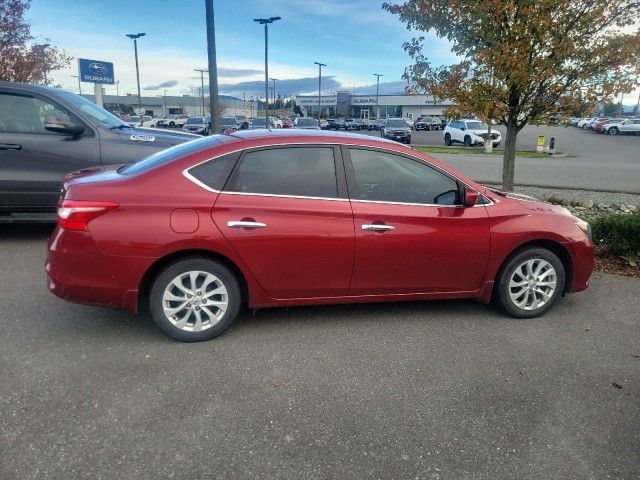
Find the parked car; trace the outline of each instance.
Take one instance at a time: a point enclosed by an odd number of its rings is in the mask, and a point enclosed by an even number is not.
[[[327,120],[327,124],[326,129],[329,130],[337,130],[338,128],[336,119],[332,118],[328,118]]]
[[[166,148],[198,137],[180,132],[168,132],[132,127],[119,118],[81,96],[61,89],[56,88],[0,81],[0,222],[45,220],[50,221],[55,212],[60,190],[61,181],[67,172],[88,169],[99,169],[110,164],[121,164],[134,162]]]
[[[346,123],[344,118],[336,118],[334,124],[334,126],[335,130],[339,130],[342,129],[346,130]]]
[[[138,127],[140,126],[145,127],[144,123],[147,122],[147,123],[151,121],[152,117],[146,115],[141,117],[136,115],[131,115],[133,116],[128,116],[126,123],[131,127]]]
[[[183,131],[196,134],[203,135],[209,135],[211,126],[210,117],[196,116],[192,116],[187,119],[183,127]]]
[[[290,119],[284,119],[283,122],[282,128],[287,129],[294,128],[295,126],[294,120]]]
[[[270,121],[272,128],[282,128],[283,126],[283,122],[279,117],[275,116],[270,116]]]
[[[384,124],[384,119],[381,119],[377,120],[370,120],[369,124],[368,125],[368,130],[371,131],[380,131],[382,128]]]
[[[164,118],[164,116],[161,117],[157,116],[159,117],[154,117],[149,120],[143,121],[142,126],[142,127],[149,128],[155,128],[158,126],[158,122]]]
[[[610,135],[626,134],[635,135],[640,135],[640,118],[631,119],[620,120],[622,121],[608,123],[603,126],[603,133],[606,133]]]
[[[328,125],[328,123],[326,119],[320,119],[318,123],[319,127],[322,129],[327,129]]]
[[[434,130],[439,130],[442,128],[440,118],[428,116],[418,118],[414,125],[414,128],[416,131],[423,130],[429,131]]]
[[[381,136],[384,138],[401,142],[409,145],[411,141],[411,130],[404,118],[390,118],[385,121],[381,131]]]
[[[585,117],[587,118],[582,118],[582,119],[578,121],[576,126],[579,128],[584,128],[586,124],[592,120],[593,120],[593,117]]]
[[[588,224],[559,206],[481,186],[443,163],[397,143],[362,135],[290,131],[238,132],[221,143],[218,136],[207,137],[166,150],[130,166],[71,174],[63,184],[57,226],[51,236],[45,268],[48,288],[59,297],[74,302],[122,308],[130,312],[147,311],[161,330],[179,341],[201,341],[220,335],[232,324],[243,304],[251,309],[297,305],[456,298],[473,298],[487,304],[492,298],[510,316],[529,319],[544,314],[566,293],[586,290],[594,265],[594,249]],[[336,172],[348,172],[341,182]]]
[[[158,126],[163,127],[183,127],[189,117],[190,116],[183,114],[177,115],[170,115],[163,119],[158,121]]]
[[[250,130],[263,129],[267,129],[267,126],[265,117],[256,117],[251,120],[251,123],[249,124],[249,128]],[[270,118],[270,124],[271,124],[271,116]],[[273,125],[269,125],[271,126],[269,127],[273,127]]]
[[[347,130],[360,130],[361,128],[361,123],[358,119],[350,118],[346,118],[344,122],[344,129]]]
[[[484,141],[487,136],[488,130],[488,125],[478,120],[472,119],[463,119],[450,122],[444,129],[443,134],[445,145],[449,146],[455,143],[460,143],[467,147],[475,145],[484,145]],[[499,146],[501,139],[501,135],[499,131],[492,129],[491,134],[493,147]]]
[[[221,118],[220,125],[220,132],[218,133],[228,134],[232,133],[239,129],[239,125],[237,120],[235,116],[225,116]]]
[[[296,119],[295,127],[299,129],[314,130],[319,130],[321,129],[316,119],[309,117],[300,117]]]
[[[604,127],[606,124],[613,123],[617,123],[623,120],[625,120],[621,118],[608,118],[594,123],[593,128],[594,132],[599,133],[604,133]]]

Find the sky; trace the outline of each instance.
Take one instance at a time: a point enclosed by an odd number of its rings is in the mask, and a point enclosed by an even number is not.
[[[269,26],[269,77],[278,79],[275,91],[286,96],[297,94],[315,94],[318,90],[318,68],[314,61],[326,64],[322,71],[323,95],[343,90],[366,94],[375,92],[375,72],[384,75],[380,80],[380,93],[402,93],[404,86],[401,76],[411,60],[401,46],[414,35],[397,18],[381,9],[382,0],[215,0],[216,47],[220,93],[241,97],[264,96],[264,27],[254,22],[253,18],[279,16],[283,19]],[[193,69],[207,67],[206,28],[204,0],[107,0],[33,0],[27,15],[36,42],[50,42],[74,57],[113,62],[120,95],[136,92],[135,64],[132,40],[125,37],[127,33],[147,33],[138,42],[141,87],[144,95],[177,95],[197,93],[201,75]],[[428,54],[436,64],[450,64],[456,62],[448,41],[428,35]],[[67,70],[50,72],[50,78],[65,88],[77,91],[77,60]],[[116,94],[115,86],[106,86],[107,94]],[[91,84],[83,84],[83,91],[91,91]]]

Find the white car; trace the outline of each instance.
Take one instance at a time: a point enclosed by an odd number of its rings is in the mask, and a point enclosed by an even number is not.
[[[444,128],[443,135],[445,145],[449,146],[455,143],[460,143],[467,147],[475,145],[484,145],[484,141],[487,134],[488,128],[487,124],[478,120],[472,119],[464,119],[452,121]],[[492,129],[491,134],[493,147],[499,146],[501,139],[501,135],[499,131]]]
[[[158,126],[165,127],[183,127],[189,117],[188,115],[184,114],[180,114],[176,115],[169,115],[165,118],[158,121]]]
[[[606,133],[610,135],[625,134],[632,134],[640,135],[640,118],[634,118],[610,123],[604,125],[603,129],[603,133]]]
[[[579,128],[583,128],[585,125],[587,123],[594,119],[592,118],[594,117],[585,117],[587,118],[583,118],[578,121],[576,126]]]
[[[151,118],[148,120],[143,120],[142,127],[149,128],[156,128],[158,125],[158,121],[164,118],[165,117],[153,117],[155,118]]]
[[[135,127],[144,126],[144,123],[149,121],[153,118],[145,115],[141,117],[136,115],[131,115],[133,116],[129,116],[126,122],[130,127]]]
[[[404,118],[405,121],[412,131],[413,129],[414,131],[414,127],[415,123],[413,119],[408,117]]]
[[[273,116],[270,117],[270,122],[273,128],[282,128],[283,124],[282,120],[280,118]]]

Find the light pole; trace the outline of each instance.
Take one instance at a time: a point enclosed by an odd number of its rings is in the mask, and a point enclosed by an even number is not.
[[[138,33],[136,34],[126,34],[126,36],[134,41],[134,47],[136,70],[137,83],[138,103],[138,113],[140,120],[140,124],[142,124],[142,115],[140,114],[141,106],[140,80],[139,75],[138,51],[137,50],[137,39],[138,39],[146,35],[145,33]]]
[[[268,96],[269,98],[268,89],[269,91],[268,82],[268,26],[269,24],[281,19],[281,17],[277,17],[263,18],[254,19],[254,22],[264,25],[265,39],[265,114],[266,128],[269,128]]]
[[[277,108],[276,100],[276,96],[275,92],[276,92],[275,86],[275,82],[279,80],[275,78],[269,78],[273,83],[272,92],[272,96],[274,105],[273,110],[275,112]]]
[[[314,64],[317,64],[319,68],[318,85],[318,112],[317,116],[318,122],[320,121],[321,103],[321,71],[323,66],[327,65],[319,62],[314,62]]]
[[[213,0],[205,0],[206,13],[207,31],[208,68],[209,70],[209,88],[210,96],[209,101],[211,126],[210,130],[210,134],[219,134],[220,128],[218,88],[217,67],[216,53],[215,34],[214,7]]]
[[[379,108],[379,78],[384,75],[373,73],[375,74],[373,75],[377,77],[376,92],[376,121],[380,121]]]
[[[164,102],[164,115],[167,115],[167,111],[166,94],[167,90],[165,88],[163,92]]]
[[[202,99],[201,97],[202,103],[202,115],[204,118],[205,114],[205,110],[204,93],[204,73],[209,71],[205,69],[194,69],[194,71],[200,72],[201,76],[201,93]]]
[[[72,75],[73,78],[77,78],[78,80],[78,82],[79,94],[82,95],[81,84],[80,76],[78,75]]]

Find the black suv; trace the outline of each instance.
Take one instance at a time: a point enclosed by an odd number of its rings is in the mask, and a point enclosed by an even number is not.
[[[179,132],[161,131],[156,129],[134,128],[99,106],[81,96],[61,89],[0,81],[0,222],[26,220],[50,220],[55,211],[60,191],[61,179],[69,172],[112,164],[132,163],[165,148],[194,139],[199,136]]]

